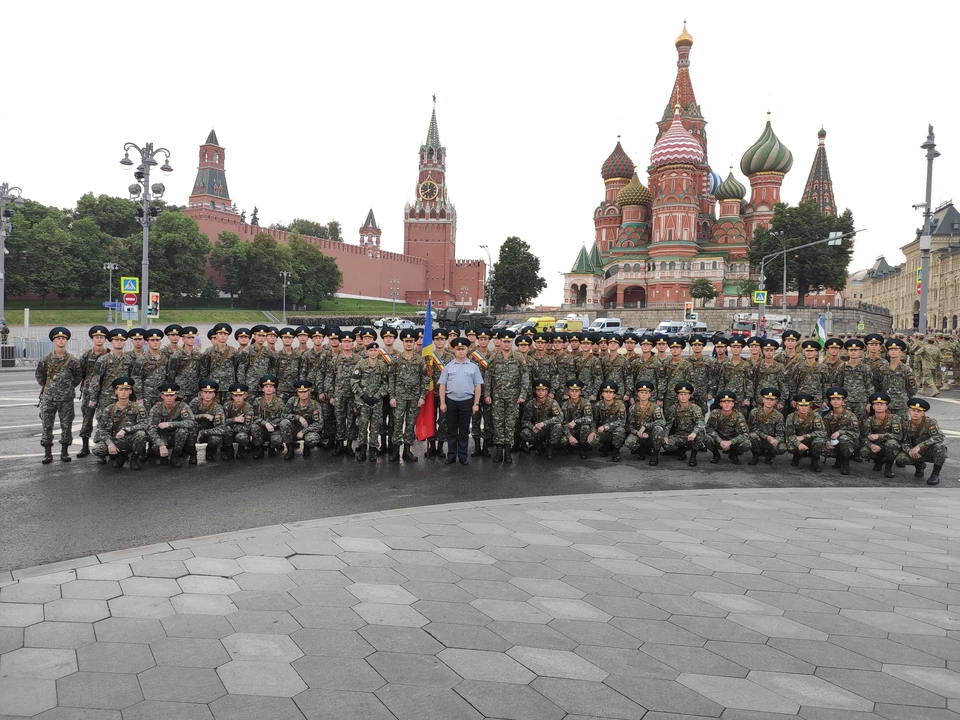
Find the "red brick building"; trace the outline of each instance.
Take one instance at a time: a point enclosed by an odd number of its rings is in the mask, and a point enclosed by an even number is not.
[[[424,306],[429,295],[437,306],[462,305],[475,308],[484,295],[486,264],[483,260],[458,260],[456,256],[456,209],[450,199],[446,179],[446,149],[440,143],[435,108],[430,121],[426,143],[421,146],[414,202],[408,202],[404,210],[404,254],[381,251],[381,232],[371,208],[359,232],[359,244],[332,241],[305,236],[306,240],[334,259],[343,275],[343,284],[339,295],[389,300],[392,280],[399,280],[400,295],[407,303]],[[220,145],[215,132],[211,131],[205,143],[200,146],[197,178],[185,213],[194,218],[202,231],[214,242],[221,231],[229,231],[248,241],[259,233],[269,234],[279,242],[287,243],[288,232],[251,225],[242,221],[229,196],[225,174],[225,149]]]

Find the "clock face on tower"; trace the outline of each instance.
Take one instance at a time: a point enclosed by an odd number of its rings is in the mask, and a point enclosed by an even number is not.
[[[438,185],[430,179],[421,183],[419,187],[419,193],[421,197],[426,200],[431,200],[437,197],[438,191]]]

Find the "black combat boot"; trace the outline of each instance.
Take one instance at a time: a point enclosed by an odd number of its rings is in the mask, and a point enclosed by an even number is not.
[[[71,462],[72,458],[69,453],[69,444],[62,444],[61,447],[62,447],[61,451],[60,460],[64,462]]]
[[[352,441],[346,441],[344,451],[347,456],[352,457],[355,455],[355,451],[352,445]]]
[[[883,462],[882,456],[878,455],[874,457],[873,467],[873,471],[878,472],[882,469],[884,465],[884,460]]]
[[[495,448],[494,463],[502,463],[504,459],[504,446],[496,443]]]
[[[238,443],[236,453],[236,460],[244,460],[247,452],[247,447],[243,444]]]
[[[390,448],[389,437],[385,434],[381,434],[379,447],[375,455],[384,455],[389,454]]]
[[[709,462],[712,464],[719,464],[721,457],[719,450],[712,450],[712,457]]]
[[[221,447],[222,456],[222,460],[227,461],[232,460],[235,456],[234,447],[232,443],[224,447]]]
[[[930,476],[927,481],[927,485],[932,485],[930,486],[938,485],[940,481],[940,471],[942,468],[942,464],[934,464],[932,472]]]
[[[599,453],[602,457],[606,457],[608,454],[608,449],[607,451],[608,445],[605,443],[600,443]]]
[[[137,452],[133,452],[130,457],[130,466],[132,470],[139,471],[141,468],[139,460],[138,453]]]
[[[687,459],[687,455],[686,450],[680,450],[676,456],[678,461],[686,461]]]
[[[841,458],[841,462],[840,473],[842,475],[850,475],[850,458]]]
[[[388,458],[388,462],[395,462],[399,461],[400,457],[400,449],[399,445],[392,445],[390,451]]]
[[[444,447],[444,442],[440,441],[438,441],[436,445],[436,455],[440,457],[444,457],[444,452],[443,445]]]
[[[893,460],[889,460],[883,465],[884,474],[883,472],[885,478],[891,478],[895,477],[893,470]]]
[[[182,468],[182,463],[179,458],[177,453],[174,449],[169,452],[169,463],[172,467],[177,468]]]
[[[334,449],[331,456],[339,457],[344,455],[345,451],[345,442],[338,441],[334,443]]]
[[[579,450],[579,459],[583,460],[588,458],[587,451],[588,447],[585,443],[581,442],[578,446]]]
[[[373,463],[377,462],[378,454],[371,446],[368,450],[368,461]]]
[[[115,457],[114,463],[114,467],[119,469],[123,467],[125,463],[127,458],[126,453],[122,452],[118,452],[118,453]]]
[[[507,464],[512,464],[513,462],[512,449],[511,445],[508,444],[504,446],[503,462]]]
[[[612,449],[611,458],[612,462],[618,463],[621,461],[620,454],[620,449],[615,446]]]
[[[732,451],[728,454],[733,465],[742,465],[738,452]]]
[[[277,448],[275,448],[272,444],[268,444],[268,453],[270,457],[272,457],[276,456],[277,452]]]
[[[492,455],[490,448],[492,442],[484,440],[482,447],[482,457],[491,457]]]
[[[546,460],[554,460],[554,449],[552,444],[547,444],[546,449]]]
[[[411,445],[405,443],[403,451],[401,455],[402,459],[406,462],[418,462],[418,458],[411,452]]]
[[[103,465],[107,464],[107,457],[98,457],[97,462],[98,464]],[[51,459],[52,461],[52,456]]]
[[[309,444],[305,441],[304,442],[302,453],[302,456],[305,458],[311,457],[312,449]]]
[[[790,465],[795,467],[799,466],[801,457],[800,453],[792,453],[792,459]]]
[[[532,448],[530,443],[522,441],[520,445],[520,451],[526,454],[530,454],[533,449],[538,456],[540,453],[539,447],[536,443]]]
[[[44,456],[42,460],[42,464],[48,464],[52,463],[53,459],[52,452],[52,445],[44,445]]]
[[[657,466],[659,463],[659,457],[660,453],[659,450],[655,450],[651,456],[648,463],[651,466]]]
[[[286,451],[283,458],[284,461],[289,461],[294,459],[294,452],[296,447],[296,443],[286,443]]]
[[[915,473],[914,477],[917,479],[923,479],[924,473],[926,467],[926,463],[920,462],[915,464]]]
[[[216,448],[212,446],[212,444],[208,443],[205,450],[205,462],[216,462]]]
[[[853,461],[858,463],[862,463],[863,459],[860,453],[861,452],[856,452],[853,456]]]
[[[264,456],[264,450],[262,445],[255,447],[253,452],[252,459],[257,460],[261,460]]]
[[[694,450],[691,453],[690,458],[688,464],[689,467],[697,467],[697,455],[698,451]]]
[[[198,461],[197,460],[197,450],[195,445],[189,450],[189,455],[188,464],[192,465],[196,465]]]
[[[82,438],[82,448],[80,452],[75,456],[79,459],[86,457],[90,454],[89,443],[89,438]]]
[[[470,457],[477,457],[481,456],[482,452],[482,443],[480,437],[474,437],[474,449],[472,453],[470,453]]]
[[[759,452],[752,452],[751,460],[748,461],[748,465],[755,466],[759,464]]]
[[[810,469],[814,472],[818,473],[822,472],[822,468],[820,462],[820,456],[815,455],[811,457],[811,462]]]
[[[774,453],[772,452],[767,452],[766,455],[765,460],[765,464],[770,465],[774,464],[773,463],[774,457]]]
[[[429,458],[433,457],[437,454],[435,441],[432,439],[427,440],[427,446],[424,455],[425,458]]]
[[[358,462],[365,462],[367,458],[367,446],[362,444],[358,446],[355,455],[355,460]]]

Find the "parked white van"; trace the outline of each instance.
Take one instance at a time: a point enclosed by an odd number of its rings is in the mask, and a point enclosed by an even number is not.
[[[607,332],[621,328],[621,322],[620,318],[598,318],[593,321],[588,328],[588,332]]]

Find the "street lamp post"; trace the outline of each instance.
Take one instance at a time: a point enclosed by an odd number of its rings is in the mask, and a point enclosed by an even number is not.
[[[286,293],[286,290],[289,279],[291,275],[291,271],[280,271],[279,275],[283,280],[283,298],[282,321],[285,326],[287,322]]]
[[[7,208],[7,204],[11,202],[18,208],[23,206],[22,190],[18,187],[12,187],[3,182],[0,186],[0,323],[5,323],[5,257],[8,252],[5,246],[5,241],[13,226],[9,221],[15,210]]]
[[[936,146],[934,139],[934,131],[932,124],[928,126],[928,135],[926,140],[920,147],[926,151],[927,167],[925,202],[921,205],[915,205],[914,209],[922,206],[924,210],[924,223],[919,245],[921,254],[920,263],[920,297],[918,329],[919,334],[925,334],[927,330],[928,299],[930,280],[929,274],[931,253],[931,224],[932,214],[931,209],[933,160],[941,154],[935,150]]]
[[[400,280],[397,278],[393,278],[389,281],[391,286],[390,293],[393,303],[392,312],[392,316],[395,317],[396,315],[396,304],[397,298],[399,294],[399,284]]]
[[[148,311],[149,303],[149,227],[159,214],[159,209],[152,207],[152,200],[162,198],[166,187],[161,183],[150,184],[150,169],[157,165],[156,155],[163,154],[165,159],[160,169],[167,176],[174,170],[169,164],[170,152],[165,148],[154,149],[153,143],[146,143],[143,148],[127,141],[124,146],[125,156],[119,163],[127,169],[135,164],[128,154],[133,150],[140,155],[140,162],[134,172],[135,182],[127,188],[132,200],[140,199],[140,206],[136,212],[136,218],[143,228],[141,286],[141,326],[147,328],[149,321]]]
[[[114,309],[112,305],[112,272],[118,269],[118,264],[116,263],[108,262],[103,264],[103,269],[108,270],[109,275],[108,284],[108,314],[107,323],[113,323],[113,317]]]
[[[488,245],[481,245],[480,248],[486,251],[488,263],[485,269],[486,270],[485,277],[484,298],[486,307],[484,311],[489,314],[492,301],[492,296],[489,279],[492,266],[492,259],[489,247]]]

